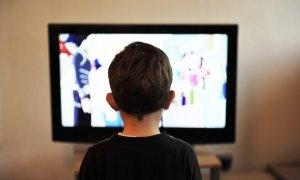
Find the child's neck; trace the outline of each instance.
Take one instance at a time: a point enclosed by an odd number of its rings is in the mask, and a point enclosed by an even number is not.
[[[121,113],[122,118],[124,125],[124,129],[122,133],[123,135],[127,136],[144,137],[151,136],[155,135],[160,134],[159,128],[159,124],[162,112],[163,111],[158,111],[156,112],[144,115],[142,120],[138,120],[137,116],[135,115],[130,115],[126,113],[122,112]]]

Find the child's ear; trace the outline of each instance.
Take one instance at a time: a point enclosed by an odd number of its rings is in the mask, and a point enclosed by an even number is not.
[[[164,109],[168,109],[175,96],[175,93],[172,89],[169,93],[168,99],[167,100],[164,106],[163,107]]]
[[[111,107],[113,109],[116,111],[119,111],[119,108],[115,101],[113,96],[112,93],[109,93],[106,95],[106,99],[108,103]]]

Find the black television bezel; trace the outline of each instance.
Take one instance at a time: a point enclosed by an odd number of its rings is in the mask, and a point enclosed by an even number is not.
[[[226,111],[226,123],[225,128],[161,128],[161,131],[165,131],[174,136],[182,139],[192,144],[232,143],[235,142],[236,108],[237,59],[238,31],[238,25],[234,24],[220,24],[216,25],[198,24],[48,24],[49,57],[50,73],[51,101],[52,141],[83,143],[94,143],[110,136],[116,132],[120,131],[124,128],[78,127],[63,127],[61,123],[60,81],[60,70],[58,58],[59,58],[59,44],[58,35],[61,33],[87,34],[94,33],[176,33],[193,33],[197,34],[201,33],[212,34],[219,33],[228,35],[228,53],[227,76],[227,81],[226,94],[227,98]]]

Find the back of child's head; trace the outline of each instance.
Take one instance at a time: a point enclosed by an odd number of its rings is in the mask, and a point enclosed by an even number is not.
[[[143,119],[143,115],[154,112],[162,108],[167,100],[169,95],[170,88],[172,81],[172,69],[167,55],[160,49],[152,45],[141,42],[134,42],[125,47],[124,50],[117,54],[110,65],[108,73],[110,85],[114,99],[119,109],[129,114],[136,115],[140,121]]]

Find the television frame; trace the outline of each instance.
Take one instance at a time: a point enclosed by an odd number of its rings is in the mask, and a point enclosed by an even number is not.
[[[48,24],[49,52],[51,103],[52,139],[54,141],[85,143],[94,143],[109,137],[116,132],[120,132],[124,128],[118,127],[63,127],[61,122],[60,81],[59,48],[59,42],[58,35],[61,33],[79,34],[102,33],[163,33],[171,33],[175,34],[179,33],[200,34],[212,34],[219,33],[228,35],[228,52],[227,57],[228,61],[227,68],[226,104],[226,123],[225,128],[172,128],[162,127],[160,131],[165,131],[172,135],[172,136],[180,138],[192,144],[232,143],[235,142],[236,107],[237,60],[238,32],[238,25],[234,24],[220,24],[216,25],[212,24]]]

